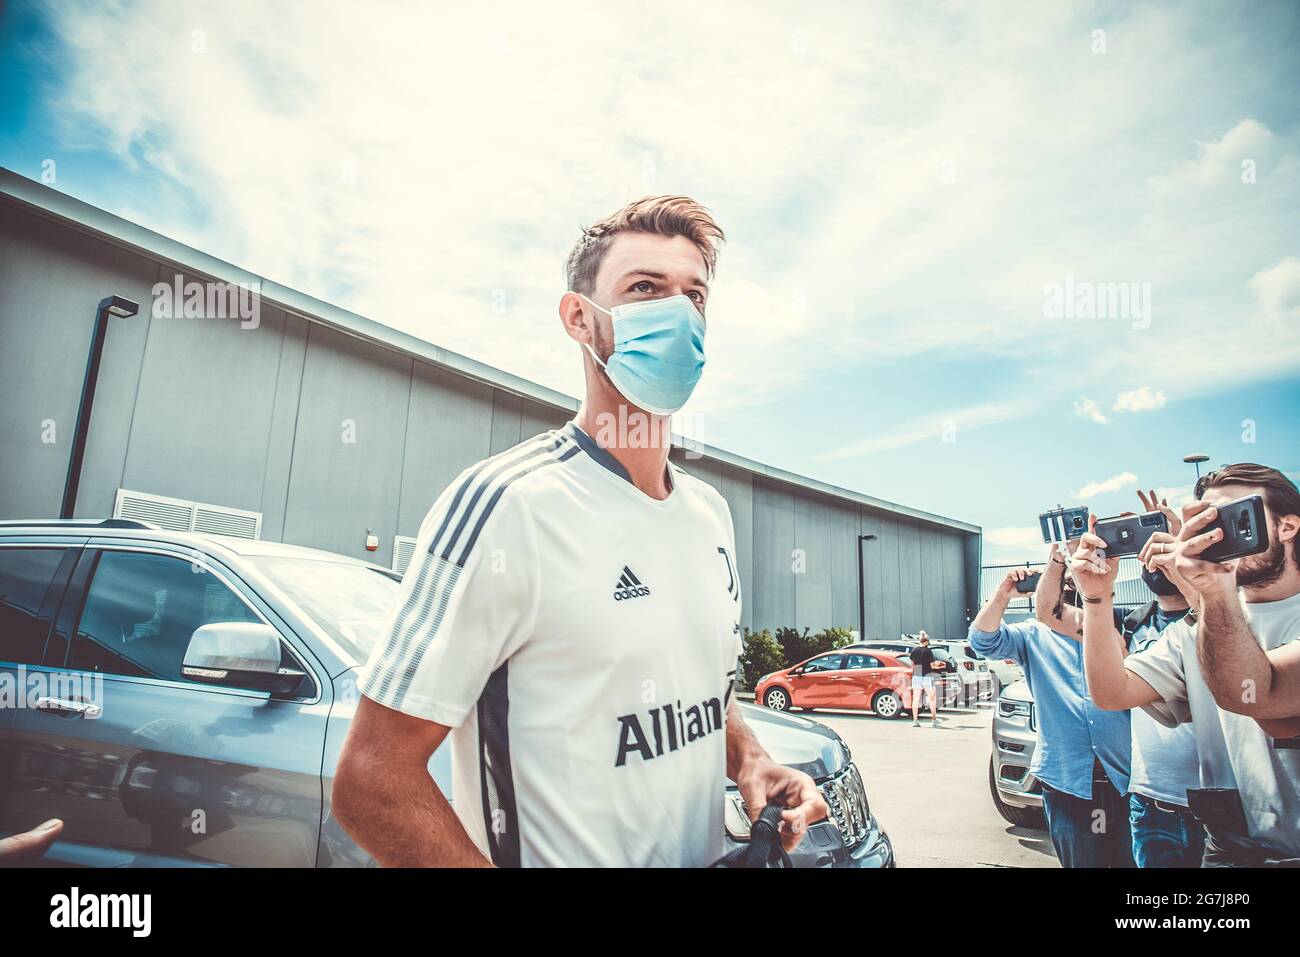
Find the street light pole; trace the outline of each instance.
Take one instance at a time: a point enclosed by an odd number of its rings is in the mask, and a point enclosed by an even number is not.
[[[72,448],[60,513],[60,518],[71,519],[74,515],[90,420],[101,363],[109,316],[124,318],[137,315],[139,303],[117,296],[110,296],[100,302],[97,310],[74,431]]]
[[[859,602],[859,641],[865,641],[865,597],[864,564],[862,544],[866,541],[875,541],[877,536],[873,534],[860,535],[857,538],[857,559]]]
[[[1200,467],[1201,463],[1208,461],[1209,455],[1202,453],[1194,453],[1183,456],[1183,461],[1188,464],[1195,464],[1197,483],[1201,479]]]

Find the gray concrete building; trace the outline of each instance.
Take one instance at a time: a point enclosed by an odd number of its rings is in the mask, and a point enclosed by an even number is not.
[[[77,517],[134,516],[174,527],[194,527],[309,545],[402,567],[419,524],[438,492],[465,466],[571,418],[578,401],[250,273],[6,170],[0,170],[0,519],[58,516],[97,305],[112,294],[140,302],[139,315],[109,321],[76,507]],[[979,598],[980,528],[832,486],[705,445],[674,459],[721,491],[734,514],[746,627],[859,627],[859,549],[867,637],[890,637],[924,628],[935,637],[962,637]],[[174,284],[190,283],[258,290],[257,328],[209,299],[206,318],[158,318],[153,308],[155,283]]]

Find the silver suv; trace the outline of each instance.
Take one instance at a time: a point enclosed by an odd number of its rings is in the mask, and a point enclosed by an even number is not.
[[[0,837],[26,830],[53,816],[66,826],[44,861],[64,866],[366,866],[374,863],[336,823],[329,804],[337,758],[358,701],[355,674],[382,632],[399,590],[399,576],[390,570],[341,555],[283,544],[168,531],[140,522],[113,519],[101,521],[0,522],[0,704]],[[893,847],[870,813],[858,773],[842,740],[818,723],[746,706],[746,717],[770,754],[813,773],[832,810],[832,819],[811,826],[794,859],[801,866],[891,867]],[[450,753],[444,747],[433,755],[428,769],[444,793],[451,794]],[[729,847],[747,838],[744,822],[734,820],[739,798],[727,793]]]
[[[998,698],[992,724],[992,751],[989,764],[989,785],[994,804],[1004,820],[1016,826],[1043,829],[1045,825],[1042,807],[1042,785],[1031,771],[1038,733],[1034,700],[1026,682],[1022,679],[1006,687]]]

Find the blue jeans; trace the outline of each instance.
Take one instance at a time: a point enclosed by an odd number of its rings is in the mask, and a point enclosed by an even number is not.
[[[1130,824],[1134,858],[1139,868],[1200,868],[1205,840],[1205,830],[1193,817],[1189,811],[1174,812],[1157,808],[1151,798],[1131,793],[1130,798]]]
[[[1061,866],[1067,868],[1134,868],[1127,802],[1112,784],[1094,781],[1092,785],[1092,799],[1085,800],[1043,784],[1043,804],[1050,837]]]

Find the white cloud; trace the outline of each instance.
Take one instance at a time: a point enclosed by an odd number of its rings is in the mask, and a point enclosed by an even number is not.
[[[924,441],[940,441],[951,435],[950,441],[959,441],[962,433],[1011,420],[1024,415],[1027,406],[1005,403],[986,403],[917,417],[901,423],[893,430],[842,446],[815,456],[814,461],[828,461],[854,458],[874,452],[903,447]]]
[[[1300,320],[1300,258],[1288,257],[1270,268],[1260,271],[1251,278],[1249,286],[1258,301],[1264,316],[1269,321],[1294,323]]]
[[[1107,479],[1087,483],[1076,493],[1076,497],[1083,499],[1090,498],[1099,494],[1114,492],[1137,484],[1138,478],[1133,472],[1125,472]]]
[[[1047,546],[1042,542],[1041,531],[1037,526],[1005,526],[985,529],[983,535],[983,563],[987,565],[1013,563],[1027,561],[1041,561],[1045,558]]]
[[[710,312],[710,367],[691,406],[716,410],[771,403],[824,377],[927,356],[1000,359],[1011,369],[1054,367],[1129,383],[1146,373],[1153,343],[1182,375],[1158,385],[1172,399],[1300,366],[1300,323],[1278,323],[1296,309],[1290,262],[1300,201],[1300,132],[1240,115],[1208,126],[1204,101],[1251,102],[1256,73],[1240,36],[1207,16],[1143,5],[1107,15],[1112,43],[1103,57],[1088,51],[1095,11],[1081,3],[957,7],[919,19],[911,5],[826,4],[791,13],[764,5],[660,3],[650,13],[574,2],[499,7],[399,4],[384,11],[300,3],[242,6],[238,18],[216,2],[50,5],[55,94],[41,109],[64,120],[68,148],[103,142],[123,163],[177,184],[146,207],[60,175],[60,186],[217,256],[570,394],[581,390],[580,357],[555,318],[562,260],[580,225],[648,192],[688,192],[712,206],[729,235]],[[1068,275],[1153,283],[1154,318],[1146,332],[1123,322],[1050,324],[1042,318],[1042,286]],[[874,440],[878,449],[933,437],[935,415]],[[992,406],[1014,399],[1010,377],[985,383]],[[1242,157],[1258,161],[1259,181],[1247,187],[1237,173]],[[193,52],[194,30],[203,30],[205,53]],[[1105,422],[1095,402],[1081,414]],[[1044,127],[1044,116],[1078,120]],[[1262,13],[1249,26],[1270,32]]]
[[[1118,412],[1134,412],[1155,410],[1163,407],[1166,403],[1166,397],[1163,391],[1147,386],[1143,386],[1137,389],[1120,393],[1117,397],[1112,408]]]
[[[1076,416],[1088,419],[1098,424],[1105,425],[1109,420],[1096,401],[1086,396],[1082,396],[1073,403]]]

